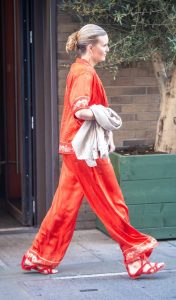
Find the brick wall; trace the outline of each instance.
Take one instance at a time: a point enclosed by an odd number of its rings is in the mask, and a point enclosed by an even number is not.
[[[155,139],[156,126],[159,115],[159,101],[160,103],[159,93],[151,65],[148,63],[141,63],[132,68],[120,68],[118,76],[115,81],[112,75],[106,70],[95,67],[103,83],[108,99],[111,108],[118,112],[122,119],[123,124],[120,130],[114,132],[114,141],[116,146],[120,146],[132,143],[143,144],[147,145],[153,143]],[[68,74],[70,64],[75,60],[74,54],[69,57],[65,50],[65,44],[69,35],[80,28],[79,23],[68,13],[60,13],[59,8],[57,11],[57,57],[58,79],[58,94],[59,116],[59,120],[61,120],[63,105],[66,75]],[[95,228],[95,215],[89,206],[88,202],[84,199],[78,215],[76,229],[91,228]],[[59,160],[62,160],[61,155]]]

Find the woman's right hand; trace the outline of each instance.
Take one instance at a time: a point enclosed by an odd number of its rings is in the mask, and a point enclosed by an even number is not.
[[[75,116],[80,119],[87,120],[94,120],[95,118],[95,117],[91,109],[79,109],[79,110],[75,112]]]

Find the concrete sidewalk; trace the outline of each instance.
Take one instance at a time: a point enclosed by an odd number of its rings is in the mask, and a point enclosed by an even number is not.
[[[151,256],[151,261],[163,261],[167,264],[165,269],[156,274],[142,276],[137,280],[130,279],[123,264],[123,257],[120,249],[117,243],[105,234],[96,229],[94,230],[79,230],[75,231],[71,242],[64,258],[58,267],[59,273],[52,275],[46,275],[40,274],[35,271],[29,272],[22,270],[20,265],[21,259],[23,254],[30,245],[37,231],[33,233],[0,234],[0,300],[44,299],[48,300],[52,299],[63,300],[98,299],[105,300],[152,299],[176,299],[176,240],[159,241],[159,246],[155,248]]]

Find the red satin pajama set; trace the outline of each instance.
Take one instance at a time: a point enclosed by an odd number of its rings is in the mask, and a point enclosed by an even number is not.
[[[71,144],[72,139],[84,121],[77,118],[74,114],[78,109],[87,108],[94,104],[101,104],[105,106],[109,106],[105,91],[101,81],[93,66],[86,60],[81,58],[76,58],[75,62],[72,64],[66,80],[66,86],[64,100],[64,106],[61,123],[60,133],[59,152],[62,156],[62,165],[58,185],[53,198],[51,206],[42,222],[38,232],[35,237],[31,246],[26,252],[26,256],[34,263],[54,267],[58,266],[65,254],[73,235],[79,208],[85,195],[92,209],[101,220],[111,236],[119,245],[122,251],[125,264],[135,261],[141,255],[145,253],[148,259],[154,248],[158,245],[158,241],[150,235],[143,234],[137,230],[130,224],[128,208],[125,203],[123,195],[119,185],[111,162],[108,158],[104,159],[98,158],[96,161],[98,166],[89,167],[84,160],[77,159]]]

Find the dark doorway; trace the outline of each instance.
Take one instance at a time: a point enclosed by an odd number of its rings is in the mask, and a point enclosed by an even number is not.
[[[33,59],[32,28],[33,24],[31,12],[33,1],[9,0],[6,1],[0,0],[0,15],[1,25],[0,38],[2,47],[0,47],[0,61],[1,65],[0,80],[0,170],[0,228],[5,228],[16,227],[24,225],[33,225],[35,222],[35,197],[36,193],[35,188],[35,133],[34,129],[35,107],[34,108]]]

